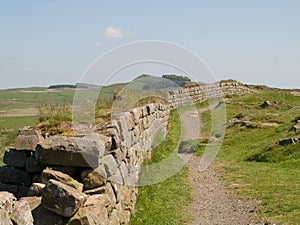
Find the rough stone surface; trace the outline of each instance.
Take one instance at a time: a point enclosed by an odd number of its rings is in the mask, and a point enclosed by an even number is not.
[[[13,204],[11,213],[10,214],[11,219],[15,225],[33,225],[33,219],[30,207],[27,201],[15,201]]]
[[[32,178],[30,174],[27,172],[23,170],[8,166],[3,166],[5,167],[0,167],[0,182],[2,182],[12,184],[30,186],[31,184]]]
[[[7,210],[11,210],[12,206],[12,202],[17,200],[15,196],[12,194],[8,192],[4,191],[0,192],[0,209]]]
[[[42,183],[32,183],[31,187],[29,188],[28,193],[27,195],[30,196],[42,196],[43,189],[44,189],[46,185]]]
[[[95,167],[99,166],[99,159],[104,155],[105,149],[105,143],[99,139],[98,135],[96,133],[94,136],[84,137],[72,137],[54,136],[44,140],[40,142],[37,146],[36,152],[35,156],[38,161],[44,164],[51,165],[69,166],[84,167]]]
[[[46,167],[42,165],[32,156],[26,158],[26,171],[32,173],[38,173],[42,172],[42,170]]]
[[[22,128],[19,132],[15,142],[15,146],[17,150],[35,150],[38,143],[44,139],[38,131],[28,127]]]
[[[59,171],[52,170],[52,169],[47,168],[42,172],[41,177],[41,182],[45,184],[47,184],[49,181],[51,179],[59,181],[62,183],[81,191],[83,190],[83,184],[79,183],[79,182],[68,175],[63,173]]]
[[[68,225],[105,225],[109,224],[108,211],[106,206],[108,201],[109,201],[106,195],[95,195],[93,196],[89,196],[83,207],[79,209],[77,213],[71,218],[67,224]]]
[[[1,209],[0,210],[0,224],[3,225],[13,225],[12,221],[10,219],[9,212],[5,210]]]
[[[34,225],[64,225],[64,217],[61,216],[57,214],[42,207],[41,202],[41,197],[23,197],[25,198],[21,198],[20,201],[24,201],[28,202],[29,205],[32,212],[32,214],[34,221]]]
[[[118,168],[118,165],[115,159],[112,155],[109,154],[109,155],[104,156],[101,160],[101,164],[104,165],[105,170],[107,175],[107,177],[109,177],[113,175],[117,172]]]
[[[49,180],[43,192],[42,197],[42,203],[43,207],[48,209],[56,213],[65,217],[70,217],[74,215],[77,211],[83,204],[85,201],[87,196],[83,193],[78,190],[60,182],[55,180]]]
[[[10,149],[5,152],[3,162],[8,165],[18,167],[25,167],[26,163],[26,153],[15,149]]]

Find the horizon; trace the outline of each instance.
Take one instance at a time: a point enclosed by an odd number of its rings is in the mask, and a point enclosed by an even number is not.
[[[183,46],[199,56],[213,72],[216,80],[234,79],[242,83],[263,85],[285,89],[294,89],[299,88],[300,80],[300,68],[297,60],[300,56],[300,12],[300,2],[291,0],[274,2],[270,0],[261,1],[241,2],[230,0],[225,2],[219,1],[192,1],[184,2],[160,1],[144,2],[134,1],[129,3],[121,1],[107,2],[101,2],[93,0],[87,3],[70,1],[58,2],[38,2],[29,0],[25,2],[11,1],[4,1],[0,3],[0,26],[3,32],[0,44],[0,89],[36,86],[45,86],[53,84],[72,84],[80,82],[85,72],[94,61],[108,52],[124,44],[145,40],[161,40]],[[132,69],[118,77],[116,81],[131,80],[133,73],[168,74],[178,70],[168,67],[151,68],[144,65]]]

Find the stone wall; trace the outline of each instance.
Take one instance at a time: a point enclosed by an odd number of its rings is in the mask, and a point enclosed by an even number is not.
[[[115,115],[111,122],[100,127],[95,127],[87,134],[82,134],[74,137],[54,136],[44,139],[36,130],[28,129],[21,130],[16,140],[16,147],[5,152],[4,161],[6,166],[0,168],[0,191],[7,191],[15,195],[9,197],[6,192],[0,192],[0,220],[5,224],[27,225],[36,224],[45,224],[49,225],[64,224],[104,225],[113,224],[128,224],[130,217],[130,213],[134,210],[137,197],[138,167],[144,160],[151,158],[151,148],[156,145],[157,134],[166,136],[169,113],[169,106],[158,104],[149,104],[142,107],[132,109],[130,112],[123,112]],[[16,219],[15,210],[24,212]],[[18,198],[17,202],[14,196]]]
[[[214,97],[220,97],[233,94],[237,95],[254,92],[245,85],[234,82],[227,82],[185,88],[169,91],[169,106],[157,103],[147,105],[114,115],[111,122],[100,127],[89,127],[89,124],[75,124],[74,128],[79,129],[78,135],[73,137],[55,136],[43,138],[37,130],[26,128],[20,131],[15,144],[15,148],[7,150],[4,157],[5,166],[0,168],[0,191],[8,191],[14,195],[11,195],[6,192],[0,192],[0,220],[3,225],[30,225],[34,224],[61,225],[89,225],[128,224],[131,213],[135,208],[138,191],[138,168],[144,160],[151,158],[151,149],[166,135],[170,109],[182,105],[198,103]],[[81,132],[81,129],[89,132]]]
[[[169,91],[169,98],[168,100],[172,108],[175,108],[181,105],[185,105],[199,103],[212,98],[222,97],[228,95],[239,95],[247,93],[251,93],[255,91],[251,89],[246,85],[236,82],[220,82],[222,83],[217,83],[205,85],[201,85],[190,87],[183,88],[175,90]]]

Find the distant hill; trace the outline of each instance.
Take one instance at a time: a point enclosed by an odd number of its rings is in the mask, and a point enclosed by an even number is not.
[[[74,85],[68,84],[64,84],[52,85],[47,88],[50,89],[56,89],[71,88],[78,88],[93,89],[97,89],[101,87],[101,86],[85,83],[77,83]]]

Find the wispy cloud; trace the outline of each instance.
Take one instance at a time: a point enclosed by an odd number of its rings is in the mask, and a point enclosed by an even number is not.
[[[102,46],[104,44],[101,42],[97,41],[95,44],[95,45],[97,48]]]
[[[128,32],[126,32],[119,28],[110,26],[111,27],[107,27],[105,30],[105,34],[107,37],[116,38],[120,38],[125,37],[130,35],[130,33]]]

